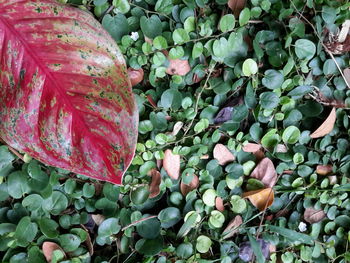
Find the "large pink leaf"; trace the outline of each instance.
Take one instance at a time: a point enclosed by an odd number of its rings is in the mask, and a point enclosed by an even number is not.
[[[125,62],[115,42],[94,18],[89,13],[75,8],[62,5],[52,0],[0,0],[0,135],[10,146],[25,152],[47,164],[65,169],[94,178],[118,184],[122,182],[122,176],[133,158],[137,137],[138,112],[126,71]]]

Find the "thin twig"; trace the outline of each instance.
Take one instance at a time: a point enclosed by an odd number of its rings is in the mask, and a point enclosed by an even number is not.
[[[195,105],[195,112],[194,116],[191,121],[189,125],[187,127],[183,135],[183,137],[185,137],[187,133],[188,133],[192,126],[196,116],[197,116],[198,112],[198,107],[199,101],[201,97],[201,95],[206,87],[210,77],[215,68],[216,62],[210,69],[208,73],[208,75],[205,81],[205,82],[197,96],[196,102]]]

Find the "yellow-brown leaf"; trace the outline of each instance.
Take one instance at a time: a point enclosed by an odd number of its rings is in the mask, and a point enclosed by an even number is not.
[[[227,149],[225,145],[221,144],[216,144],[215,148],[214,146],[213,155],[216,160],[217,160],[220,165],[224,165],[227,163],[234,161],[235,159],[234,155]]]
[[[322,137],[330,133],[333,129],[336,119],[336,110],[334,107],[331,112],[327,118],[316,131],[315,131],[309,136],[312,138],[317,138]]]
[[[248,198],[251,203],[257,208],[261,211],[262,211],[271,206],[274,200],[274,193],[272,188],[265,188],[267,189],[263,189],[252,191],[247,192],[243,194],[243,197]]]
[[[163,166],[169,177],[175,180],[176,180],[179,178],[180,174],[180,155],[173,154],[171,150],[169,149],[167,149],[164,154]]]

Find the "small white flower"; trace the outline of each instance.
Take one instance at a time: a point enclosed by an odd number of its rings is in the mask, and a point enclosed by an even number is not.
[[[131,32],[131,38],[135,41],[137,41],[139,39],[139,35],[138,32]]]
[[[300,232],[305,232],[307,230],[307,226],[306,223],[302,222],[300,222],[298,227]]]

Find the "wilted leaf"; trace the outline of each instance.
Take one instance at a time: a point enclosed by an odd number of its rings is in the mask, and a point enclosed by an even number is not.
[[[225,229],[222,234],[224,240],[225,239],[230,238],[235,235],[234,234],[238,232],[238,228],[243,222],[242,217],[239,215],[236,216],[231,220]]]
[[[322,176],[329,175],[331,172],[332,174],[333,168],[333,166],[331,165],[317,165],[316,169],[316,173],[320,175],[324,175]]]
[[[248,143],[244,145],[242,149],[245,152],[249,152],[254,153],[260,150],[263,147],[259,144],[255,143]]]
[[[190,184],[186,184],[181,181],[180,187],[181,193],[182,193],[184,197],[185,196],[191,191],[198,188],[199,184],[199,178],[195,175],[191,175],[193,176],[192,178],[192,182],[191,180]]]
[[[103,215],[99,214],[92,214],[91,216],[93,220],[96,224],[98,227],[105,219],[105,217]]]
[[[251,177],[258,179],[267,187],[273,187],[276,183],[277,179],[277,175],[276,170],[273,163],[272,162],[269,158],[263,158],[255,168],[253,171],[250,176]]]
[[[238,18],[240,13],[244,8],[246,3],[246,0],[229,0],[227,4],[228,4],[229,8],[233,11],[235,18]]]
[[[63,250],[60,246],[53,242],[49,242],[47,241],[43,243],[42,248],[43,253],[48,263],[52,261],[53,252],[56,250],[60,250],[65,256],[65,254]]]
[[[229,151],[225,145],[221,144],[216,144],[213,151],[213,155],[220,165],[224,165],[235,160],[235,156]]]
[[[183,122],[179,121],[177,122],[176,122],[173,128],[173,130],[171,134],[174,136],[176,136],[183,126]]]
[[[134,69],[129,67],[128,70],[128,75],[132,86],[134,86],[138,84],[143,80],[144,76],[144,72],[142,68],[138,69]]]
[[[350,24],[350,20],[345,20],[342,25],[342,28],[340,32],[339,33],[338,38],[338,42],[342,43],[343,42],[345,41],[349,34]]]
[[[265,189],[261,189],[253,191],[251,191],[243,193],[243,197],[248,198],[253,205],[261,211],[262,211],[271,206],[274,200],[274,193],[272,189],[273,188],[267,188]]]
[[[153,99],[151,95],[147,95],[147,98],[148,102],[153,106],[151,107],[157,108],[157,106]]]
[[[151,177],[151,181],[149,189],[150,193],[149,197],[152,198],[156,197],[160,192],[160,188],[159,188],[161,181],[161,176],[160,172],[155,169],[151,169],[153,170],[150,170],[149,174],[152,178]]]
[[[167,149],[164,154],[163,166],[168,175],[173,179],[176,180],[179,178],[180,174],[180,155],[173,154],[171,150],[169,149]]]
[[[91,257],[94,253],[94,249],[93,245],[88,229],[83,225],[81,225],[84,230],[86,231],[86,236],[87,234],[86,238],[85,243],[88,249],[90,255]]]
[[[322,137],[330,133],[333,129],[336,119],[336,110],[337,109],[333,108],[326,120],[322,123],[320,127],[309,136],[312,138],[317,138]]]
[[[7,144],[20,151],[25,152],[44,163],[100,180],[121,184],[123,175],[133,158],[136,145],[138,118],[137,106],[131,88],[124,59],[115,41],[88,12],[59,3],[53,0],[47,0],[42,2],[32,1],[0,1],[1,59],[0,73],[1,84],[0,95],[0,135]]]
[[[306,208],[304,214],[304,220],[307,222],[311,224],[316,223],[320,221],[326,217],[326,216],[325,212],[321,209],[317,209],[317,210],[313,208]]]
[[[225,209],[223,202],[223,199],[220,197],[216,197],[215,202],[215,206],[217,210],[223,212]]]
[[[347,69],[344,69],[343,73],[348,84],[350,84],[350,68],[345,68]]]
[[[176,75],[185,76],[191,69],[190,64],[189,66],[188,60],[174,59],[167,59],[169,60],[169,64],[166,70],[166,73],[170,75]]]

